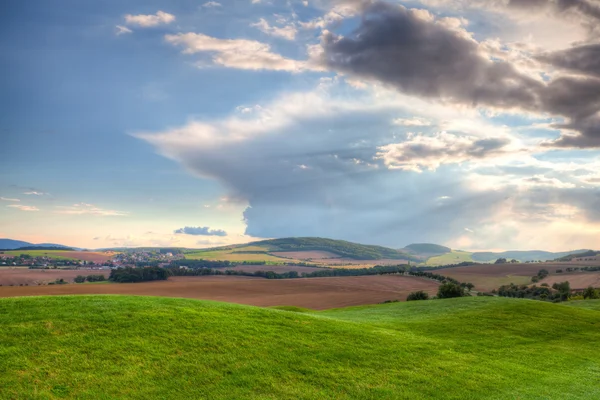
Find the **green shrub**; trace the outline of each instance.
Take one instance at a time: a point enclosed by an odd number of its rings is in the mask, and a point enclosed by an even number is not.
[[[420,291],[412,292],[408,295],[406,301],[426,300],[430,299],[428,293],[425,292],[421,290]]]
[[[439,299],[452,298],[461,297],[465,296],[464,289],[458,284],[450,282],[446,282],[439,286],[437,296]]]

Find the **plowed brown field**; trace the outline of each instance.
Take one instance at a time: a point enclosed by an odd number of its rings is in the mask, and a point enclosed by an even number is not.
[[[557,274],[548,276],[548,277],[539,283],[548,283],[551,287],[554,283],[568,281],[570,284],[571,289],[576,290],[584,289],[590,286],[597,288],[600,288],[600,272],[584,272],[580,273]]]
[[[0,287],[0,297],[47,295],[101,294],[143,295],[192,298],[222,301],[261,306],[289,305],[314,309],[324,309],[378,303],[388,300],[404,300],[411,291],[422,290],[434,294],[437,290],[438,282],[419,278],[395,275],[383,276],[340,277],[274,280],[229,276],[185,277],[172,277],[167,281],[124,284],[76,284],[45,286],[13,287]]]
[[[10,268],[2,268],[0,271],[0,285],[6,286],[13,285],[35,285],[43,283],[53,282],[57,279],[64,279],[65,281],[72,282],[75,277],[79,275],[94,275],[103,274],[107,279],[110,274],[110,270],[91,270],[87,269],[77,270],[47,269]]]
[[[556,276],[557,281],[565,281],[566,274],[556,274],[556,270],[575,266],[583,264],[563,263],[526,263],[522,264],[480,264],[466,267],[446,268],[433,271],[436,273],[454,278],[461,282],[472,282],[475,286],[475,290],[482,291],[490,291],[504,285],[512,283],[517,284],[527,284],[531,282],[531,277],[536,275],[542,269],[546,269],[551,275],[543,282],[548,282]],[[570,284],[574,288],[573,283]]]

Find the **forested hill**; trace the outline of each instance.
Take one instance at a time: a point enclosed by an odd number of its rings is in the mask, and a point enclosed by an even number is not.
[[[268,246],[271,251],[307,251],[314,250],[327,251],[341,256],[358,260],[392,259],[418,261],[416,257],[400,251],[382,246],[358,244],[346,241],[314,237],[295,237],[293,238],[286,238],[266,240],[251,243],[248,245],[261,246]]]
[[[407,246],[403,249],[410,253],[417,254],[443,254],[451,252],[453,250],[450,248],[445,246],[429,243],[414,243]]]

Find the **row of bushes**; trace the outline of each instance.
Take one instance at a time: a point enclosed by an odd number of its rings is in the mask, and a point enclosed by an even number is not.
[[[437,292],[436,299],[440,299],[455,298],[460,297],[469,296],[467,284],[463,283],[456,283],[448,281],[439,286]],[[406,301],[410,301],[427,300],[430,298],[427,292],[421,290],[421,291],[412,292],[407,296]]]
[[[155,267],[133,268],[127,267],[125,268],[119,268],[111,270],[109,280],[120,283],[139,282],[161,280],[167,280],[170,274],[169,270],[159,267]]]
[[[74,282],[77,283],[91,282],[95,282],[106,281],[106,277],[101,274],[97,274],[99,275],[89,275],[87,276],[79,275],[74,278]]]

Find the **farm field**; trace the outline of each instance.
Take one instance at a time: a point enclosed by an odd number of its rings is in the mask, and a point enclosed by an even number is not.
[[[452,250],[451,252],[437,256],[431,257],[427,259],[426,264],[428,266],[436,266],[443,265],[456,264],[467,261],[474,261],[471,257],[472,253],[463,251]]]
[[[551,275],[544,279],[538,283],[546,283],[551,286],[555,283],[569,281],[571,289],[584,289],[590,286],[595,287],[600,287],[600,271],[596,271],[594,272],[586,272],[566,273],[562,273]]]
[[[275,265],[238,265],[234,267],[229,267],[225,269],[230,270],[250,272],[254,273],[258,271],[273,271],[277,273],[283,273],[292,271],[296,271],[300,274],[303,272],[308,273],[323,270],[323,268],[311,267],[297,266]]]
[[[449,268],[444,268],[434,271],[437,273],[454,278],[461,282],[472,282],[475,286],[475,290],[482,291],[490,291],[504,285],[512,283],[517,284],[526,284],[530,283],[531,277],[537,274],[540,269],[547,269],[551,274],[555,270],[543,264],[480,264],[472,266]]]
[[[2,357],[0,384],[5,398],[119,398],[142,399],[158,398],[263,399],[549,399],[564,400],[600,398],[598,343],[600,339],[600,312],[544,302],[501,298],[467,298],[391,304],[303,313],[185,299],[119,296],[64,296],[0,299],[0,350]]]
[[[61,260],[73,260],[92,261],[96,263],[101,263],[112,259],[115,253],[109,252],[76,251],[48,250],[16,250],[14,251],[4,251],[4,254],[0,254],[0,258],[3,256],[8,256],[12,257],[24,254],[34,257],[46,257]]]
[[[89,294],[112,294],[177,297],[222,301],[259,306],[293,306],[320,309],[379,303],[389,300],[404,300],[411,291],[423,290],[433,295],[437,290],[438,282],[420,278],[394,275],[380,276],[339,277],[274,280],[250,277],[230,276],[170,277],[168,281],[95,285],[70,284],[64,285],[17,287],[0,287],[0,297],[54,295]]]
[[[274,256],[267,253],[267,247],[251,246],[247,246],[245,247],[235,248],[223,250],[196,251],[186,252],[184,258],[193,260],[197,259],[231,261],[244,261],[255,262],[260,261],[285,263],[283,262],[297,261]],[[251,253],[253,252],[264,252],[262,253]]]
[[[279,257],[295,259],[301,260],[318,259],[338,259],[342,257],[332,252],[324,251],[314,250],[312,251],[281,251],[271,252],[271,254]]]
[[[25,267],[19,268],[4,268],[0,269],[0,285],[6,286],[13,285],[34,285],[56,281],[56,279],[64,279],[65,281],[72,282],[75,277],[79,275],[94,275],[103,274],[107,279],[110,273],[110,270],[94,270],[84,269],[78,270],[56,269],[29,269]]]

